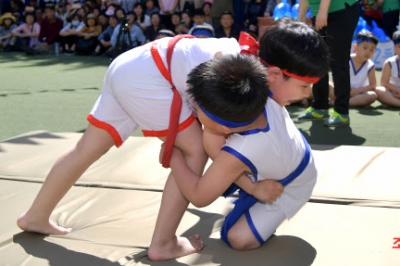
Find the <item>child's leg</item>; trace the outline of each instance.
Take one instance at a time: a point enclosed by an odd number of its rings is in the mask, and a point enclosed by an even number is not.
[[[400,107],[400,98],[395,97],[392,93],[391,91],[382,86],[378,86],[375,91],[377,95],[378,99],[378,101],[382,103],[383,105],[387,105],[396,107]]]
[[[67,229],[57,225],[50,221],[50,216],[57,204],[80,177],[89,166],[109,150],[114,144],[112,137],[105,131],[89,125],[82,137],[78,142],[76,146],[62,155],[53,166],[35,200],[29,210],[20,217],[17,222],[18,226],[23,230],[47,234],[68,234],[72,229]]]
[[[201,250],[203,245],[198,235],[192,236],[187,238],[176,236],[176,231],[189,202],[182,195],[171,173],[164,188],[162,200],[151,244],[148,251],[148,255],[151,260],[163,260],[185,256]],[[188,166],[197,174],[202,176],[207,157],[204,151],[202,143],[202,131],[198,123],[194,122],[187,128],[178,134],[175,143],[183,152]]]
[[[285,213],[280,208],[276,206],[276,209],[268,210],[265,204],[260,203],[256,203],[246,214],[242,215],[236,224],[228,231],[228,239],[232,248],[238,250],[246,250],[258,248],[258,247],[272,236],[278,227],[286,218]]]
[[[350,98],[349,102],[351,107],[363,106],[361,107],[368,106],[374,102],[377,98],[377,96],[375,92],[373,91],[369,91],[364,93],[358,94]]]

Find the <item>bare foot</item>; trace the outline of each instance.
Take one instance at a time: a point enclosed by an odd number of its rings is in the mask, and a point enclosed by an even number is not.
[[[156,261],[172,259],[177,258],[201,251],[203,247],[203,242],[198,234],[188,237],[176,237],[172,240],[166,243],[158,243],[156,244],[152,243],[149,248],[148,252],[148,256],[150,260]]]
[[[64,235],[69,233],[73,230],[70,228],[65,228],[57,225],[49,219],[47,222],[39,222],[32,219],[25,213],[20,217],[19,217],[17,221],[17,225],[23,230],[29,232],[33,232],[45,234],[60,235]]]

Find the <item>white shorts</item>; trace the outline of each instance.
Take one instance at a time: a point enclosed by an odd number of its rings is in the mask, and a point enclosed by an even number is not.
[[[169,124],[169,117],[173,94],[170,84],[162,75],[152,59],[147,47],[140,49],[134,49],[118,57],[110,66],[106,74],[103,87],[102,92],[87,118],[92,125],[105,130],[113,137],[116,146],[119,147],[137,128],[141,128],[145,136],[153,136],[162,137],[166,135]],[[179,131],[181,131],[189,126],[195,120],[190,103],[186,101],[184,95],[179,123]],[[136,84],[145,84],[146,87]]]
[[[271,237],[275,232],[278,227],[286,218],[284,211],[278,206],[273,204],[269,205],[274,207],[270,208],[272,207],[267,208],[266,204],[258,202],[252,206],[249,211],[245,213],[246,219],[252,232],[259,242],[261,244]]]

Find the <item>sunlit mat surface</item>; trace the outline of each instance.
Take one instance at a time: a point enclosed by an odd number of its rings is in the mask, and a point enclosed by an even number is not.
[[[76,143],[81,134],[73,133],[32,132],[0,142],[0,213],[4,214],[0,228],[0,265],[283,265],[400,265],[400,250],[395,242],[400,236],[400,207],[399,178],[397,162],[400,157],[400,149],[392,148],[346,146],[334,147],[312,145],[320,176],[312,200],[291,220],[283,223],[277,230],[276,235],[259,249],[245,252],[232,251],[219,238],[219,231],[225,215],[232,209],[231,199],[220,198],[210,206],[200,209],[189,207],[178,230],[179,234],[189,235],[200,232],[205,244],[204,250],[197,254],[166,262],[155,263],[148,260],[147,254],[161,198],[161,191],[168,173],[158,162],[159,140],[148,138],[132,137],[119,149],[114,148],[91,167],[60,203],[53,214],[52,219],[63,226],[71,227],[75,230],[67,236],[45,236],[23,232],[14,224],[17,217],[30,206],[51,166],[62,152]]]

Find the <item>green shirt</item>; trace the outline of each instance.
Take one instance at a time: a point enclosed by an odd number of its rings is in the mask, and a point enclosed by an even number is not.
[[[330,5],[328,11],[328,13],[330,13],[338,11],[345,9],[346,5],[344,4],[348,4],[350,6],[356,3],[357,3],[358,0],[331,0]],[[308,0],[310,9],[312,13],[313,16],[316,16],[318,13],[321,0]],[[394,0],[397,1],[399,0]]]
[[[399,10],[400,8],[400,4],[399,0],[384,0],[382,6],[382,12],[385,13],[390,11]]]

